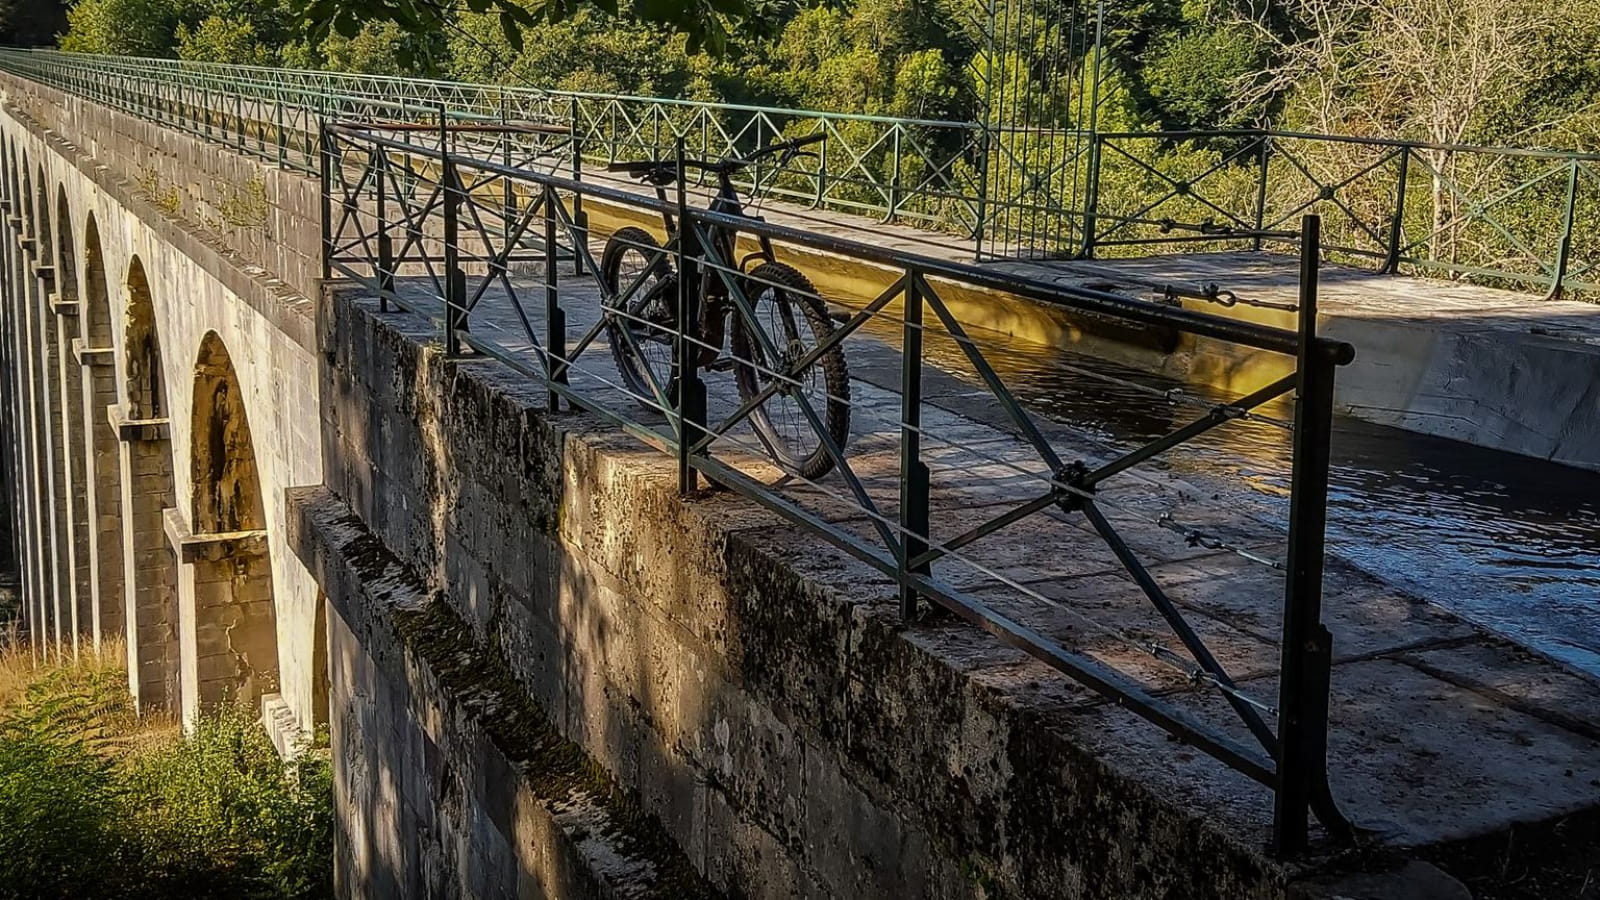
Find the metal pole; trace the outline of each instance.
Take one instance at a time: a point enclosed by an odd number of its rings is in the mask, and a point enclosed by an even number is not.
[[[916,618],[918,607],[918,594],[904,583],[909,573],[927,574],[930,565],[925,562],[913,567],[908,563],[928,550],[930,470],[920,457],[920,414],[922,401],[923,299],[920,272],[909,270],[905,293],[902,356],[900,513],[901,535],[897,560],[900,579],[901,616],[908,623]]]
[[[448,151],[448,112],[442,104],[439,109],[440,173],[444,223],[444,339],[446,355],[452,357],[460,356],[460,342],[458,329],[464,330],[466,323],[465,310],[461,308],[465,298],[465,279],[460,267],[459,252],[459,210],[461,194],[457,187],[454,170],[454,164]]]
[[[546,184],[544,188],[544,277],[547,329],[546,342],[547,356],[547,371],[553,383],[568,384],[565,313],[560,304],[556,206],[559,198],[554,186]],[[559,394],[552,388],[548,394],[548,409],[552,412],[559,411]]]
[[[706,414],[705,388],[698,374],[699,346],[693,341],[699,320],[700,275],[698,262],[701,251],[698,238],[687,201],[685,144],[681,137],[676,144],[676,193],[679,259],[677,336],[674,355],[675,404],[678,417],[678,442],[677,451],[680,494],[692,493],[698,486],[697,474],[691,463],[690,451],[703,432]]]
[[[1409,162],[1411,155],[1410,145],[1401,145],[1399,152],[1399,167],[1394,206],[1388,237],[1385,259],[1381,270],[1382,274],[1393,274],[1397,272],[1400,260],[1404,231],[1404,222],[1407,194],[1407,183],[1409,179]]]
[[[1313,803],[1327,799],[1326,759],[1332,636],[1321,620],[1330,437],[1332,426],[1335,358],[1320,349],[1317,339],[1317,316],[1320,216],[1303,217],[1300,264],[1298,381],[1294,405],[1293,462],[1280,681],[1278,784],[1275,796],[1273,847],[1281,857],[1305,850],[1308,836],[1308,812]]]
[[[1099,0],[1096,5],[1096,14],[1089,127],[1091,143],[1090,172],[1091,181],[1089,187],[1092,192],[1086,203],[1085,230],[1083,246],[1080,255],[1092,259],[1095,251],[1102,155],[1102,145],[1098,129],[1098,120],[1102,82],[1104,21],[1105,5],[1104,0]]]
[[[897,212],[901,187],[902,166],[901,159],[902,126],[897,122],[893,127],[891,150],[893,156],[892,161],[887,213],[884,222],[893,221]]]
[[[387,180],[388,158],[387,151],[375,145],[372,151],[375,155],[376,172],[375,177],[376,198],[377,250],[378,254],[377,267],[380,312],[388,312],[389,297],[394,289],[394,270],[392,241],[387,220]]]
[[[1078,254],[1081,258],[1090,259],[1094,257],[1098,224],[1099,189],[1101,176],[1102,138],[1096,133],[1091,133],[1088,181],[1086,192],[1083,241]]]
[[[571,177],[574,182],[582,182],[582,147],[579,135],[579,99],[573,95],[569,104],[570,132],[569,136]],[[571,220],[576,229],[575,242],[581,240],[587,243],[588,235],[587,215],[583,206],[583,197],[581,188],[573,193],[571,208]],[[573,256],[573,274],[580,276],[584,274],[583,256],[575,245]],[[611,152],[614,157],[614,145]]]
[[[1579,162],[1576,158],[1569,162],[1569,175],[1566,194],[1561,236],[1558,245],[1551,286],[1545,298],[1549,300],[1559,299],[1564,290],[1564,281],[1569,267],[1572,235],[1574,224],[1576,199],[1580,175]]]
[[[1258,252],[1263,249],[1263,238],[1261,234],[1264,227],[1267,197],[1271,146],[1271,136],[1263,133],[1260,137],[1257,193],[1255,207],[1253,249]]]
[[[319,118],[318,122],[321,192],[321,227],[322,259],[321,274],[324,281],[331,279],[332,233],[331,229],[332,209],[331,199],[332,183],[332,146],[325,118]]]

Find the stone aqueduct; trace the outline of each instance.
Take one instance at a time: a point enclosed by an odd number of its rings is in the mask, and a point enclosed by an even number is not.
[[[326,720],[325,628],[317,586],[285,543],[285,489],[321,481],[315,365],[309,321],[294,288],[246,267],[228,237],[253,231],[283,254],[299,243],[298,271],[312,275],[318,239],[316,184],[232,158],[179,177],[177,163],[219,156],[198,142],[185,141],[182,155],[152,127],[130,135],[131,121],[83,105],[59,111],[48,131],[23,111],[29,103],[71,103],[13,90],[0,130],[5,218],[3,335],[6,404],[18,420],[6,423],[8,480],[38,489],[20,491],[19,550],[32,639],[41,654],[67,654],[114,641],[127,647],[130,690],[139,707],[192,715],[211,705],[236,699],[264,707],[280,744],[287,745]],[[250,226],[181,224],[178,213],[215,204],[222,184],[256,184],[272,178],[275,197],[300,201],[300,208],[256,214]]]
[[[1352,649],[1337,661],[1338,796],[1384,828],[1354,856],[1322,840],[1307,857],[1269,851],[1275,794],[1012,647],[937,617],[908,627],[893,580],[735,492],[680,493],[675,461],[643,445],[598,412],[553,402],[550,386],[491,356],[445,354],[436,323],[324,278],[321,181],[204,139],[218,119],[244,149],[245,115],[193,100],[181,86],[155,100],[128,91],[120,111],[30,80],[0,73],[0,463],[14,496],[28,638],[42,657],[124,647],[137,706],[184,716],[235,700],[256,706],[281,751],[328,725],[337,825],[334,880],[340,897],[1011,898],[1261,900],[1328,896],[1319,881],[1445,849],[1513,868],[1540,863],[1541,840],[1518,831],[1513,860],[1510,823],[1600,822],[1600,713],[1592,686],[1342,562],[1329,576],[1342,592],[1333,625]],[[1191,577],[1207,627],[1265,683],[1278,677],[1278,647],[1253,624],[1258,606],[1230,604],[1264,582],[1154,523],[1129,539]],[[1157,617],[1139,587],[1085,561],[1101,537],[1064,520],[1051,532],[1025,532],[1002,551],[1038,555],[1038,533],[1054,535],[1051,577],[1139,627]],[[950,427],[991,437],[955,384]],[[1207,717],[1221,706],[1180,684],[1172,695]],[[1168,497],[1178,491],[1152,478],[1135,496]],[[156,123],[180,105],[183,131]]]

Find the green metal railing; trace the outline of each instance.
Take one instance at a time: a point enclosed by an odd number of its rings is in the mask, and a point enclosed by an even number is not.
[[[681,143],[692,156],[742,154],[781,136],[822,135],[818,157],[779,172],[754,168],[742,177],[795,210],[838,211],[921,228],[937,243],[969,246],[976,257],[1075,258],[1203,249],[1295,249],[1291,225],[1307,213],[1325,220],[1323,251],[1332,259],[1391,273],[1405,271],[1558,294],[1600,289],[1600,154],[1451,145],[1266,131],[1100,133],[888,117],[341,73],[25,50],[0,50],[1,69],[309,173],[315,170],[318,123],[326,119],[396,121],[439,118],[560,125],[570,136],[533,132],[542,152],[514,154],[579,180],[595,165],[664,155]]]

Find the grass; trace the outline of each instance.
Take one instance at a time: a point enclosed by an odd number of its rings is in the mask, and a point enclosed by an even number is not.
[[[232,708],[203,720],[187,736],[168,718],[135,716],[129,701],[121,647],[107,647],[71,661],[38,664],[26,646],[0,650],[0,898],[128,898],[134,900],[185,898],[316,898],[330,896],[332,835],[331,775],[323,754],[311,749],[290,763],[280,759],[253,714]]]

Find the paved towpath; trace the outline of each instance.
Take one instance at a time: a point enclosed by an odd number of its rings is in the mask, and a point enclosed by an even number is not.
[[[1441,609],[1331,557],[1327,581],[1326,619],[1336,638],[1330,762],[1335,791],[1351,818],[1401,844],[1420,844],[1492,831],[1600,805],[1600,688],[1483,633]],[[1247,743],[1250,738],[1221,698],[1144,649],[1152,643],[1183,653],[1178,640],[1081,514],[1053,507],[963,548],[960,558],[935,563],[935,575],[1070,649],[1110,665]],[[1280,571],[1256,561],[1282,559],[1284,527],[1223,503],[1166,469],[1140,468],[1115,477],[1101,491],[1107,516],[1184,611],[1185,617],[1249,697],[1275,706],[1283,584]],[[1082,741],[1252,836],[1271,818],[1270,796],[1202,754],[1175,746],[1164,734],[1021,653],[968,626],[923,626],[915,637],[1023,703],[1069,711]],[[1049,470],[976,381],[955,368],[926,375],[923,455],[932,472],[934,539],[945,540],[1047,491]],[[894,517],[899,483],[899,325],[888,319],[858,333],[844,344],[851,371],[849,464],[882,516]],[[839,472],[809,484],[785,477],[764,458],[749,427],[741,424],[716,443],[713,454],[867,542],[878,541],[872,518],[853,500]],[[521,307],[497,286],[472,313],[472,334],[535,367],[539,356],[525,329],[544,334],[541,274],[534,268],[515,277]],[[625,395],[603,335],[574,365],[572,387],[641,423],[665,428],[665,420]],[[890,583],[816,540],[820,577],[836,579],[842,590],[892,593]],[[572,342],[597,321],[600,295],[592,280],[562,274],[562,296]],[[1111,453],[1096,437],[1041,419],[1040,428],[1063,460],[1104,461]],[[710,420],[716,422],[739,404],[730,373],[707,375]],[[1247,554],[1191,546],[1163,520],[1201,531]],[[430,308],[419,279],[404,279],[402,291],[422,308]]]

